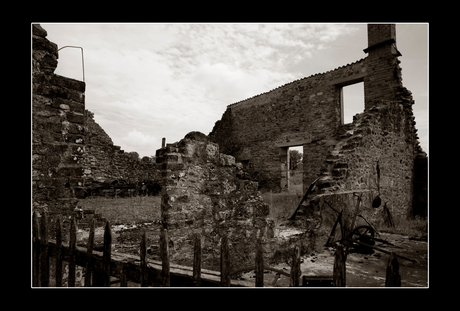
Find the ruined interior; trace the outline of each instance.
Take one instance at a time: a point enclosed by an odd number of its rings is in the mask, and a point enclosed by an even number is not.
[[[219,144],[222,152],[235,156],[236,160],[246,162],[257,177],[261,188],[279,191],[289,187],[288,147],[303,145],[303,186],[305,191],[314,180],[319,177],[318,189],[322,191],[349,191],[363,189],[376,193],[376,166],[378,162],[381,170],[380,195],[398,214],[412,213],[412,191],[414,160],[422,151],[418,143],[412,107],[413,103],[411,92],[403,87],[396,43],[395,25],[369,24],[368,29],[368,47],[364,50],[368,57],[324,73],[316,74],[287,84],[270,91],[230,105],[210,134],[211,140]],[[364,112],[354,116],[353,123],[344,125],[342,91],[344,86],[364,82]]]
[[[203,256],[211,268],[218,266],[217,248],[221,235],[229,236],[232,263],[237,267],[253,261],[256,239],[262,239],[267,262],[275,262],[289,257],[293,243],[300,243],[302,253],[309,253],[323,245],[334,222],[334,213],[325,211],[325,202],[342,205],[349,214],[356,203],[355,194],[360,196],[363,214],[370,220],[379,216],[372,204],[377,198],[396,216],[427,216],[426,186],[417,175],[426,175],[426,155],[419,146],[412,109],[414,103],[410,91],[403,87],[394,24],[368,24],[368,45],[364,50],[366,57],[338,68],[294,81],[262,94],[229,105],[209,135],[196,132],[188,133],[181,141],[167,144],[156,151],[156,163],[134,159],[114,145],[109,137],[92,118],[92,113],[85,109],[85,83],[54,74],[58,57],[57,45],[46,39],[46,31],[36,23],[32,28],[32,178],[33,210],[51,215],[72,215],[78,202],[95,182],[125,180],[133,184],[155,181],[161,182],[161,226],[167,229],[172,243],[171,260],[191,266],[192,234],[199,232],[202,238]],[[316,180],[313,190],[296,217],[276,229],[268,208],[259,191],[280,192],[290,187],[288,147],[303,146],[303,192]],[[361,82],[364,84],[364,111],[354,116],[352,123],[344,124],[342,95],[343,87]]]

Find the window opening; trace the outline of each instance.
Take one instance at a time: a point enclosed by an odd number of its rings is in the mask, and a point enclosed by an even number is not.
[[[342,88],[341,104],[342,108],[342,124],[348,124],[353,122],[353,116],[364,111],[364,85],[363,81],[358,83],[349,85]]]

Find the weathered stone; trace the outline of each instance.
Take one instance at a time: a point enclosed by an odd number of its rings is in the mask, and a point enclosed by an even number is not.
[[[234,156],[237,161],[243,161],[259,179],[259,186],[265,190],[280,190],[289,185],[288,158],[288,147],[303,145],[303,184],[305,192],[312,181],[319,177],[334,177],[334,182],[326,178],[319,183],[319,188],[325,192],[334,190],[350,191],[352,186],[376,191],[375,174],[375,162],[380,161],[385,169],[384,173],[400,188],[382,186],[382,196],[396,209],[402,214],[409,212],[412,207],[412,183],[414,156],[419,148],[413,118],[411,93],[403,87],[398,57],[400,53],[392,46],[396,37],[381,29],[390,29],[393,34],[395,30],[395,25],[368,25],[369,48],[365,51],[370,55],[358,61],[321,74],[317,74],[291,82],[270,91],[230,105],[209,135],[211,140],[219,144],[221,152]],[[341,90],[343,86],[355,83],[360,81],[364,82],[364,95],[365,111],[354,116],[352,124],[344,124],[341,118]],[[365,182],[358,183],[357,179],[364,176]],[[335,161],[340,157],[340,162]]]
[[[265,233],[269,211],[268,205],[262,202],[260,194],[257,190],[257,183],[249,180],[241,180],[238,174],[241,169],[236,166],[233,157],[219,153],[219,145],[210,142],[207,136],[198,132],[193,132],[186,135],[178,144],[180,152],[162,157],[163,163],[172,170],[163,177],[163,185],[169,184],[164,190],[162,197],[163,217],[168,220],[168,225],[170,237],[174,242],[175,249],[171,249],[171,260],[187,263],[184,257],[185,250],[190,247],[189,242],[194,232],[201,232],[205,250],[218,247],[221,236],[227,235],[231,245],[237,245],[238,251],[231,246],[230,251],[232,262],[235,266],[251,263],[248,258],[240,255],[254,253],[255,239],[255,231],[260,230]],[[219,262],[211,252],[203,251],[203,258],[204,266],[211,268],[216,268]],[[177,170],[170,162],[175,165],[176,159],[185,157],[185,153],[189,160],[183,163],[181,170]],[[174,184],[169,183],[171,179],[176,180]]]
[[[47,36],[47,32],[46,30],[42,28],[40,24],[32,24],[32,31],[33,35],[36,35],[44,38],[45,37]]]
[[[81,162],[81,156],[76,157],[69,154],[70,147],[75,143],[72,139],[83,141],[84,132],[82,126],[74,121],[80,121],[71,118],[78,112],[74,110],[75,106],[66,104],[65,98],[84,98],[81,91],[65,87],[72,84],[71,79],[64,77],[59,77],[60,85],[53,85],[53,81],[56,81],[56,75],[53,73],[57,65],[58,52],[57,45],[46,39],[47,32],[38,24],[33,24],[32,29],[32,59],[33,63],[32,86],[32,109],[33,115],[32,119],[33,139],[32,160],[32,181],[33,179],[32,194],[33,206],[41,211],[45,210],[53,215],[58,214],[70,215],[78,202],[77,197],[80,193],[79,188],[81,181],[75,181],[82,177],[83,172]],[[84,89],[84,83],[79,81],[80,89]],[[84,100],[80,100],[80,105],[84,107]]]

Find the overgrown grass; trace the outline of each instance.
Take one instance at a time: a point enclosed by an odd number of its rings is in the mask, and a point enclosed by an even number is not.
[[[275,225],[277,225],[291,216],[297,207],[303,195],[298,193],[291,193],[287,192],[277,193],[268,192],[262,194],[263,201],[268,204],[270,208],[270,217],[275,220]]]
[[[161,196],[136,196],[138,197],[122,198],[107,198],[101,197],[89,198],[79,201],[78,206],[85,210],[87,209],[94,210],[96,214],[99,213],[108,220],[110,224],[130,224],[150,222],[160,219],[160,206]]]
[[[404,216],[400,217],[393,218],[394,223],[394,227],[389,226],[381,224],[377,227],[378,232],[392,233],[404,235],[411,237],[422,238],[426,237],[428,235],[427,230],[428,223],[428,219],[424,219],[420,217],[415,217],[415,219],[411,219]]]
[[[262,194],[262,197],[265,203],[269,204],[270,208],[270,217],[275,220],[275,225],[289,218],[293,214],[304,194],[303,189],[303,184],[302,182],[303,174],[301,169],[297,170],[290,171],[290,186],[288,190],[280,193],[267,192]]]

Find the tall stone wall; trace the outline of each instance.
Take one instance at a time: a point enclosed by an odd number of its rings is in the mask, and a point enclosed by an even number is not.
[[[383,200],[396,209],[398,214],[409,214],[412,207],[414,172],[414,158],[420,150],[412,109],[413,101],[410,92],[403,87],[399,56],[401,55],[396,47],[396,34],[395,25],[368,25],[368,47],[364,50],[369,56],[354,63],[292,82],[271,91],[228,106],[221,120],[216,123],[210,135],[211,139],[218,144],[224,152],[232,155],[251,169],[263,189],[280,190],[289,185],[288,158],[287,147],[303,145],[303,174],[304,192],[315,178],[321,177],[320,186],[336,192],[363,189],[375,196],[376,190],[375,176],[377,160],[381,168],[381,192]],[[352,124],[343,124],[342,87],[364,81],[364,112],[355,116]]]
[[[211,139],[221,147],[223,151],[232,155],[239,161],[247,161],[249,166],[258,173],[259,182],[262,187],[272,189],[280,189],[287,170],[287,147],[304,145],[304,184],[308,185],[318,176],[322,159],[332,147],[336,141],[335,137],[342,125],[341,92],[343,84],[362,81],[366,73],[365,58],[356,62],[322,74],[318,74],[289,83],[271,91],[228,106],[221,120],[216,123],[210,135]]]
[[[47,212],[52,215],[57,213],[66,215],[72,213],[79,199],[82,195],[83,175],[82,161],[83,161],[85,135],[84,131],[85,91],[85,82],[79,81],[53,74],[57,66],[58,52],[57,45],[46,39],[47,33],[41,26],[35,23],[32,27],[32,179],[32,198],[34,210]]]

